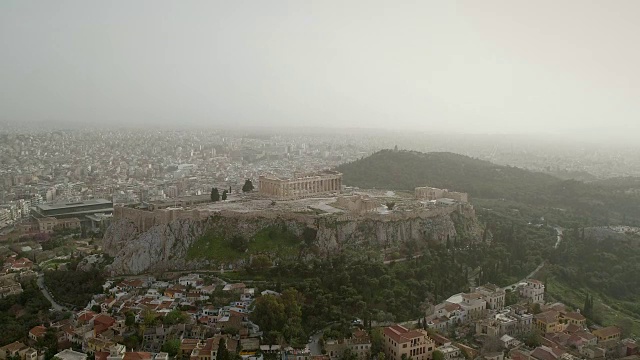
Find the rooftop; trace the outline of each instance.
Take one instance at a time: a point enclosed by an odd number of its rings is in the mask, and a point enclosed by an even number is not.
[[[111,201],[104,199],[93,199],[77,202],[68,203],[50,204],[41,204],[36,206],[41,210],[46,211],[64,209],[71,209],[85,206],[100,205],[112,205]]]

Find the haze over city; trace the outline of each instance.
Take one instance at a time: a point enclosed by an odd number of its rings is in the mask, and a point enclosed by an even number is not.
[[[0,5],[0,106],[2,123],[55,122],[85,125],[187,126],[210,127],[233,126],[254,127],[386,128],[441,132],[490,133],[548,133],[603,140],[631,139],[638,133],[640,48],[634,46],[640,27],[636,19],[640,6],[637,1],[543,1],[529,2],[497,1],[422,2],[338,1],[192,1],[182,2],[160,1],[56,1],[3,1]]]

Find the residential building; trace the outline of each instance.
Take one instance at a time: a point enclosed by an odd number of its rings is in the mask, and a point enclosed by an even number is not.
[[[367,332],[359,329],[353,332],[351,338],[346,340],[347,346],[351,351],[351,353],[356,355],[358,359],[364,360],[370,358],[371,352],[371,340]]]
[[[561,324],[560,319],[560,312],[554,310],[550,310],[534,315],[535,326],[542,334],[559,332],[563,330],[562,322]]]
[[[521,296],[527,299],[531,302],[536,303],[544,303],[544,297],[545,287],[543,283],[538,280],[532,279],[528,279],[524,284],[520,284],[519,288],[520,296]]]
[[[615,340],[620,340],[621,335],[621,331],[618,327],[614,326],[610,326],[594,330],[592,333],[598,338],[598,343],[610,341]]]
[[[583,328],[586,326],[586,318],[579,312],[561,312],[560,315],[560,320],[565,324],[573,324]]]
[[[504,308],[505,304],[505,291],[500,287],[494,284],[489,283],[479,287],[477,287],[470,292],[475,293],[479,293],[483,298],[486,301],[487,309],[494,310],[500,310]]]
[[[416,360],[421,360],[432,359],[432,354],[435,347],[434,341],[430,339],[426,331],[421,329],[410,330],[400,325],[394,325],[383,329],[383,338],[386,358],[392,360],[401,360],[403,355],[407,358],[411,357]]]

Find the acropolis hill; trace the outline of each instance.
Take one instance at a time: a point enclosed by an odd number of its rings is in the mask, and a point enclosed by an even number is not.
[[[381,260],[407,255],[407,249],[419,250],[430,242],[443,243],[449,238],[464,241],[478,241],[481,231],[472,206],[465,202],[448,199],[417,199],[415,194],[370,190],[346,189],[341,193],[329,191],[315,196],[289,200],[274,200],[258,192],[245,195],[235,195],[223,202],[197,204],[181,207],[156,208],[152,210],[116,206],[112,224],[104,236],[104,251],[115,259],[108,269],[112,274],[133,274],[182,269],[205,269],[234,268],[245,264],[258,254],[266,255],[273,261],[284,258],[303,260],[314,257],[324,257],[344,252],[377,257]],[[246,240],[246,248],[237,248],[235,242],[242,242]]]

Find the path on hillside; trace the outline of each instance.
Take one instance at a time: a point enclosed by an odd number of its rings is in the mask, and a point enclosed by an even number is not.
[[[383,264],[387,265],[393,262],[402,262],[419,258],[423,255],[422,254],[418,254],[411,257],[400,258],[398,259],[387,260],[383,261]]]
[[[37,284],[40,289],[45,297],[49,300],[51,304],[53,309],[57,311],[64,311],[67,309],[66,308],[60,305],[54,300],[52,296],[48,291],[44,283],[44,278],[43,274],[39,274],[37,280]]]
[[[557,249],[561,242],[563,238],[563,230],[565,230],[561,227],[557,226],[554,229],[556,230],[557,236],[557,240],[554,246],[555,249]]]
[[[529,279],[535,276],[535,274],[543,268],[545,264],[544,260],[539,266],[524,278],[521,280],[513,284],[507,286],[503,288],[505,290],[510,289],[514,289],[519,283],[524,282],[528,279]],[[563,238],[563,230],[565,230],[561,227],[557,226],[554,228],[556,232],[557,239],[553,249],[558,248]]]

